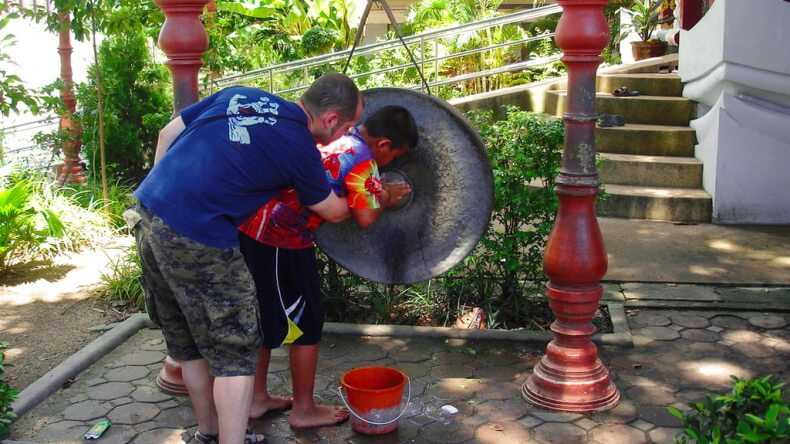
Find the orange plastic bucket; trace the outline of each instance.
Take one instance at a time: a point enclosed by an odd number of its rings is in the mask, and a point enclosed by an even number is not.
[[[410,382],[408,376],[400,370],[387,367],[365,367],[348,370],[341,378],[342,389],[338,388],[341,398],[351,413],[352,429],[357,432],[372,435],[378,435],[388,433],[397,429],[398,421],[408,406],[410,399]],[[401,407],[404,386],[409,382],[409,393],[405,407]],[[345,389],[346,397],[342,396]]]

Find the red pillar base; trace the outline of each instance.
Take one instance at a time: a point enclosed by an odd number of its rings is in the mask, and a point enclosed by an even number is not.
[[[546,353],[537,365],[523,387],[522,394],[526,401],[543,408],[569,412],[590,412],[607,410],[616,406],[620,398],[619,392],[611,380],[610,373],[598,357],[598,348],[590,339],[596,330],[591,321],[600,301],[603,289],[597,282],[577,287],[565,286],[550,281],[546,291],[550,306],[557,318],[550,327],[556,338],[547,345]],[[567,223],[568,212],[581,209],[583,214],[591,215],[595,189],[589,189],[584,192],[569,190],[567,186],[559,185],[558,192],[561,202],[560,217]],[[586,222],[571,224],[573,234],[586,233],[582,239],[598,239],[581,250],[599,253],[590,256],[588,264],[594,269],[605,265],[593,259],[604,258],[601,235],[594,218],[588,217]],[[559,263],[553,260],[557,251],[575,251],[555,239],[547,250],[547,269],[556,280],[557,265],[568,263],[569,257],[560,258]],[[565,230],[560,226],[554,229],[559,238],[569,239],[562,234]]]
[[[72,184],[83,184],[87,182],[87,179],[79,162],[71,160],[67,160],[57,168],[57,181],[59,185]]]
[[[156,379],[156,383],[160,390],[166,393],[179,396],[188,395],[188,392],[184,383],[182,375],[182,370],[180,364],[169,356],[167,356],[163,364],[163,367]]]
[[[550,410],[585,413],[608,410],[615,407],[620,399],[620,393],[611,381],[608,371],[599,360],[596,360],[594,367],[588,371],[572,371],[554,366],[545,356],[536,367],[522,388],[522,395],[525,400],[536,406]]]

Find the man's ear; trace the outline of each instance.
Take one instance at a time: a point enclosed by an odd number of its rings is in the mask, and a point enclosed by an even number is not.
[[[326,128],[335,128],[340,122],[340,114],[336,111],[328,111],[322,115],[322,119],[323,123]]]

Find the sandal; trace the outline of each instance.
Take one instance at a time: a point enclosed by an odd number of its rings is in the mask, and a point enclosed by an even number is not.
[[[615,90],[611,93],[616,97],[631,97],[640,96],[641,92],[637,90],[631,90],[625,86],[621,86]]]
[[[251,429],[247,429],[244,444],[266,444],[266,439],[264,435],[255,433],[255,431]]]
[[[218,435],[212,435],[204,434],[199,431],[196,431],[194,437],[194,441],[199,444],[219,444]]]
[[[611,114],[601,114],[598,120],[598,127],[620,127],[625,125],[625,121],[623,115]]]

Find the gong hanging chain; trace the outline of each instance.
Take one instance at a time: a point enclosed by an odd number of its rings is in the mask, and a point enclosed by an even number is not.
[[[398,22],[386,0],[368,0],[367,4],[360,21],[360,24],[356,31],[355,40],[343,69],[343,73],[346,74],[355,50],[359,43],[370,11],[374,2],[379,3],[387,16],[399,40],[408,54],[411,61],[415,67],[419,75],[427,94],[432,95],[430,88],[422,70],[415,58],[410,48],[404,40],[400,31]]]
[[[366,6],[361,17],[360,23],[357,29],[354,42],[343,68],[343,74],[346,74],[355,51],[361,39],[363,30],[365,25],[372,6],[374,0],[369,0],[366,4]]]

